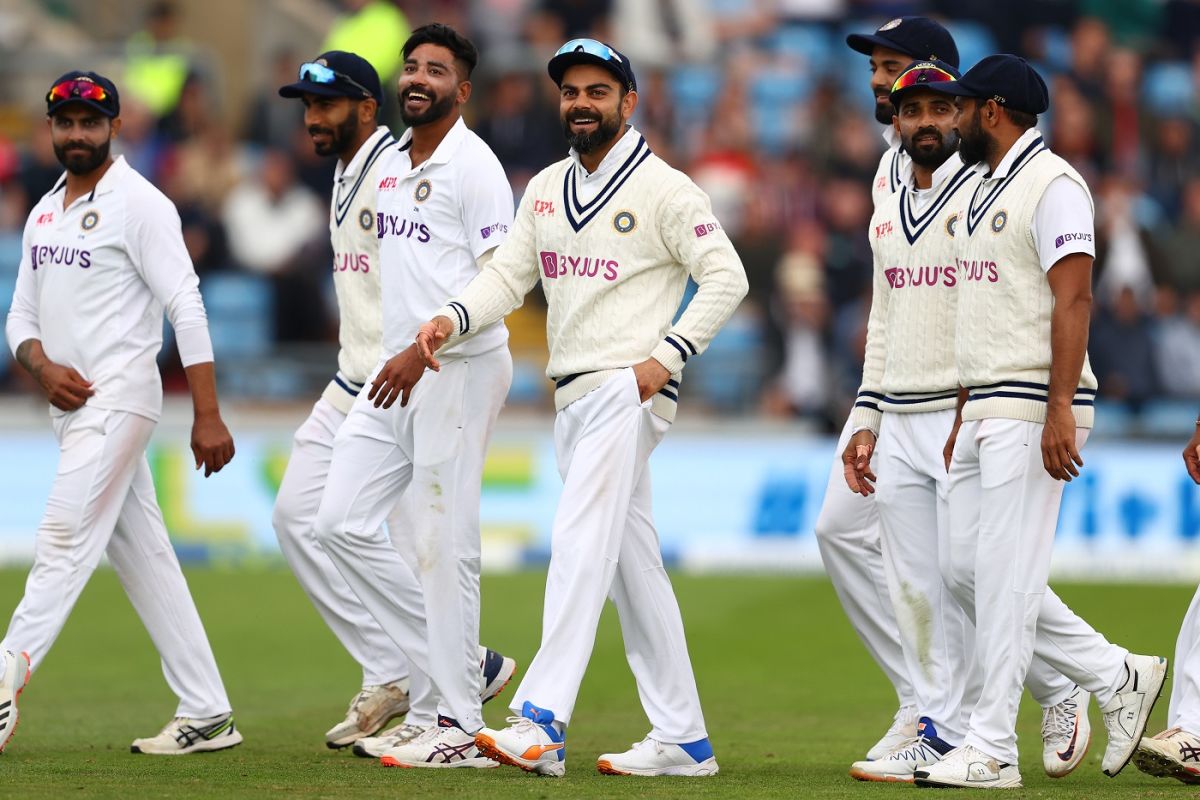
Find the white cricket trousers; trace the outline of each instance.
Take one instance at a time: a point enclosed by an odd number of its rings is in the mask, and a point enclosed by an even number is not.
[[[814,530],[824,567],[852,627],[868,651],[895,689],[900,707],[916,705],[916,695],[906,664],[895,614],[890,597],[883,559],[878,514],[874,497],[864,497],[850,490],[846,483],[840,457],[852,437],[853,425],[848,418],[839,438],[822,504]]]
[[[467,733],[482,729],[479,662],[480,560],[479,502],[488,439],[511,382],[512,360],[505,346],[477,356],[444,361],[440,372],[426,371],[403,408],[398,401],[389,409],[376,408],[363,391],[337,433],[326,488],[317,514],[316,531],[319,543],[371,615],[406,655],[410,664],[431,678],[441,714],[454,718]],[[408,529],[393,531],[394,544],[381,527],[399,497],[407,493]],[[411,551],[417,565],[417,581],[410,580],[411,571],[396,547]]]
[[[949,479],[943,457],[943,447],[954,425],[955,409],[928,412],[884,414],[873,461],[878,478],[876,500],[881,526],[884,564],[907,667],[913,683],[918,713],[933,720],[940,738],[957,745],[964,740],[974,699],[980,690],[978,673],[973,672],[975,628],[952,593],[942,575],[949,572]],[[1075,684],[1040,659],[1034,657],[1025,683],[1040,706],[1054,705],[1070,694]]]
[[[1168,712],[1168,728],[1179,727],[1193,734],[1200,733],[1200,590],[1198,590],[1191,602],[1183,621],[1177,642],[1174,662],[1175,670]]]
[[[973,710],[965,742],[1003,763],[1017,764],[1016,718],[1023,684],[1034,653],[1095,697],[1101,708],[1112,700],[1118,681],[1123,681],[1126,650],[1110,643],[1070,609],[1047,586],[1063,483],[1048,476],[1043,466],[1041,450],[1042,424],[1010,419],[993,418],[962,423],[952,459],[949,494],[950,550],[948,584],[976,626],[976,659],[983,685]],[[1090,431],[1077,428],[1077,445],[1081,450]]]
[[[427,676],[418,671],[411,675],[407,659],[397,645],[368,611],[321,547],[314,530],[317,512],[327,483],[336,434],[347,416],[321,397],[295,435],[292,452],[276,499],[272,520],[282,552],[301,587],[332,632],[362,669],[364,687],[389,683],[410,677],[409,693],[412,706],[405,721],[428,727],[436,722],[436,697]],[[389,520],[389,530],[404,530],[404,503],[399,503]],[[411,569],[405,578],[416,584],[415,557],[405,559]],[[400,555],[408,557],[408,547]]]
[[[540,647],[510,705],[518,714],[526,701],[551,712],[562,725],[569,724],[594,643],[605,599],[610,596],[616,606],[627,656],[654,739],[667,743],[690,743],[707,737],[679,608],[663,564],[653,520],[649,457],[671,424],[650,411],[650,401],[642,404],[632,368],[626,368],[556,414],[555,443],[558,466],[564,485],[553,526]]]
[[[37,531],[34,560],[23,596],[12,617],[0,649],[27,651],[36,670],[62,629],[78,597],[105,553],[158,651],[167,683],[179,699],[176,716],[202,718],[228,713],[231,708],[203,626],[171,544],[157,501],[145,451],[156,424],[152,419],[125,412],[84,407],[51,420],[60,448],[60,459],[43,518]]]

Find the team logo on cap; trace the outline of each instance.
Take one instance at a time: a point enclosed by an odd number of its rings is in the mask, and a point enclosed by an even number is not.
[[[427,179],[423,179],[418,184],[414,192],[414,198],[418,203],[423,202],[428,199],[432,191],[432,187],[431,182]]]
[[[360,226],[363,230],[368,231],[372,230],[375,226],[375,217],[369,209],[364,208],[360,210],[359,219]]]
[[[628,211],[618,211],[613,218],[613,225],[616,231],[623,234],[627,234],[634,230],[637,224],[636,219],[632,213]]]
[[[886,23],[878,29],[878,32],[890,31],[900,26],[903,21],[901,18],[896,18]]]
[[[1006,210],[1000,210],[991,218],[990,226],[993,232],[997,234],[1001,232],[1005,227],[1008,220],[1008,216]]]
[[[957,212],[948,216],[945,223],[945,232],[952,238],[954,238],[959,216]]]
[[[99,220],[99,214],[94,210],[86,213],[81,220],[81,229],[85,231],[90,231],[95,228]]]

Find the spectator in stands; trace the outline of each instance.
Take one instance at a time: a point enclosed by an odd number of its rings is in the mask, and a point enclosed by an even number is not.
[[[1100,386],[1101,395],[1105,400],[1121,402],[1136,414],[1158,392],[1159,382],[1155,367],[1155,352],[1151,319],[1141,309],[1133,289],[1127,286],[1120,288],[1113,303],[1100,303],[1093,317],[1088,347],[1092,366]]]
[[[1163,287],[1159,290],[1153,339],[1155,363],[1163,391],[1172,397],[1195,401],[1200,398],[1200,292],[1193,292],[1182,299],[1182,309],[1179,295],[1170,287]]]
[[[319,51],[340,50],[359,54],[375,68],[384,86],[392,85],[402,60],[401,50],[410,33],[410,26],[406,16],[394,0],[340,0],[344,11],[335,22]]]
[[[764,395],[762,407],[766,413],[774,415],[790,415],[809,420],[826,429],[830,426],[829,403],[831,399],[828,354],[825,340],[829,318],[829,309],[824,286],[825,278],[820,263],[810,254],[795,251],[786,255],[780,264],[777,275],[777,302],[771,312],[776,315],[783,339],[783,362],[780,371]]]
[[[1167,279],[1172,287],[1183,292],[1200,291],[1200,177],[1193,177],[1183,185],[1180,216],[1176,225],[1166,230],[1163,239],[1164,262],[1167,267]]]
[[[186,80],[193,66],[192,46],[180,33],[180,13],[176,3],[169,0],[157,0],[149,4],[146,14],[145,27],[132,36],[126,46],[125,76],[121,86],[126,97],[135,98],[159,118],[167,116],[177,105]]]

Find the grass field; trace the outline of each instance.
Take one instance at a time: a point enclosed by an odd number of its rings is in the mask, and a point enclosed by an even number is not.
[[[323,731],[339,719],[360,678],[356,667],[319,620],[289,574],[283,571],[229,572],[198,570],[188,576],[212,639],[246,744],[230,752],[173,759],[130,755],[130,740],[156,732],[175,709],[150,642],[110,571],[100,571],[84,593],[67,627],[22,699],[20,730],[0,762],[0,797],[223,797],[388,797],[607,798],[875,797],[918,790],[903,786],[859,784],[846,776],[847,767],[884,731],[894,710],[895,697],[850,631],[827,581],[776,577],[675,577],[711,735],[722,771],[706,780],[613,778],[596,774],[593,761],[600,752],[623,749],[647,731],[611,609],[606,614],[569,735],[568,775],[563,779],[538,779],[509,768],[444,772],[390,769],[323,747]],[[1188,587],[1095,586],[1057,586],[1065,600],[1112,638],[1136,650],[1173,655],[1175,632],[1191,596]],[[1008,796],[1045,798],[1166,797],[1190,792],[1183,784],[1150,778],[1129,767],[1115,780],[1098,770],[1104,730],[1094,706],[1091,717],[1098,734],[1083,767],[1065,781],[1050,781],[1040,769],[1037,708],[1027,699],[1021,719],[1022,770],[1027,789]],[[535,573],[485,577],[483,632],[487,643],[527,664],[538,640],[543,576]],[[22,590],[23,572],[3,569],[0,573],[0,618],[6,621]],[[513,686],[485,711],[489,724],[502,723]],[[1164,727],[1166,693],[1150,727]]]

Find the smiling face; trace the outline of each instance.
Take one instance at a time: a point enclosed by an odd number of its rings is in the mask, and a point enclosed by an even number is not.
[[[604,147],[617,138],[636,106],[637,94],[633,91],[622,93],[616,77],[605,68],[592,64],[580,64],[568,68],[564,74],[560,88],[560,120],[569,145],[580,154],[588,154]]]
[[[471,85],[455,60],[453,53],[446,47],[427,43],[416,47],[404,62],[402,73],[398,81],[398,96],[402,121],[409,127],[414,127],[429,124],[445,118],[457,104],[464,103],[469,95]]]
[[[899,107],[895,122],[904,149],[919,166],[934,169],[940,166],[958,149],[959,137],[955,127],[958,120],[958,110],[952,97],[926,90],[914,90],[904,95]]]
[[[869,63],[871,75],[870,86],[876,99],[875,118],[882,124],[891,124],[895,112],[889,97],[893,85],[903,70],[913,59],[904,53],[881,46],[875,46],[871,53]]]
[[[89,106],[79,103],[71,103],[62,107],[48,120],[51,132],[52,142],[55,155],[64,168],[73,175],[85,175],[94,171],[109,160],[111,141],[120,129],[120,119],[113,120]]]
[[[321,156],[339,155],[348,149],[358,138],[360,127],[359,108],[362,102],[346,97],[329,97],[306,93],[302,98],[305,110],[304,119],[306,128],[312,140],[316,153]]]

